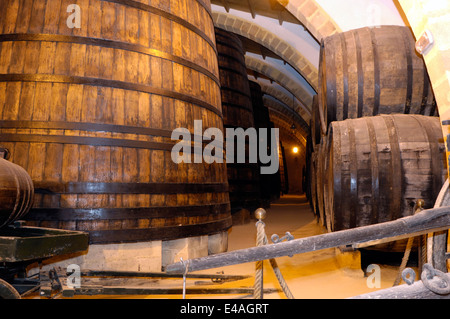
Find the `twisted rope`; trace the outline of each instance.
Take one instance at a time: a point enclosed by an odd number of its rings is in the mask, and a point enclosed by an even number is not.
[[[288,286],[284,279],[284,278],[277,264],[276,260],[274,258],[270,259],[270,263],[278,281],[284,293],[288,299],[295,299]],[[267,236],[265,236],[264,241],[264,245],[268,244]]]
[[[263,299],[263,261],[257,261],[256,264],[256,269],[254,291],[254,299]],[[271,265],[277,279],[284,293],[288,299],[295,299],[288,286],[284,279],[282,274],[275,259],[272,257],[269,261]],[[268,240],[267,236],[265,232],[265,224],[261,221],[256,222],[257,230],[257,246],[268,245]]]
[[[402,273],[405,269],[410,256],[410,253],[412,249],[415,237],[413,237],[408,238],[408,239],[403,258],[397,274],[397,276],[394,282],[393,286],[398,286],[400,283],[402,279]],[[414,214],[414,215],[423,210],[421,203],[420,206],[417,201],[413,208]],[[421,244],[420,236],[419,239],[419,248]]]
[[[255,280],[254,287],[254,291],[253,298],[256,299],[263,299],[263,261],[257,261],[256,264]],[[256,243],[258,247],[264,245],[265,231],[264,229],[265,225],[262,221],[259,220],[256,224],[257,230],[257,243]]]
[[[412,238],[408,238],[408,239],[404,255],[402,259],[401,265],[399,266],[399,270],[397,274],[397,276],[394,282],[393,286],[398,286],[400,283],[402,279],[402,274],[406,267],[414,241],[414,237],[410,237]]]

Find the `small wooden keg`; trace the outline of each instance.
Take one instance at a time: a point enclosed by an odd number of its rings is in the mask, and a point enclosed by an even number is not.
[[[25,216],[28,212],[33,204],[34,190],[33,184],[30,176],[23,168],[18,165],[12,163],[7,160],[0,157],[0,228],[9,224]]]

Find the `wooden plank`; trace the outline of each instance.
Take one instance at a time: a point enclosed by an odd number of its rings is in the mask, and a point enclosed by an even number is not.
[[[82,232],[42,228],[29,227],[28,226],[18,228],[6,227],[2,228],[0,235],[0,245],[2,248],[2,252],[6,252],[6,254],[0,254],[0,262],[17,262],[44,259],[45,258],[83,251],[88,248],[88,235]]]

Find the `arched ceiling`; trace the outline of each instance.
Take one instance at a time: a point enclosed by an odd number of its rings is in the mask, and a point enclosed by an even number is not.
[[[306,136],[311,115],[312,97],[317,92],[320,45],[321,38],[340,32],[367,26],[384,25],[408,25],[397,0],[233,0],[211,0],[215,26],[238,35],[243,42],[246,53],[246,60],[249,78],[260,83],[271,113],[277,124],[282,125],[285,132],[291,125],[291,118],[296,121],[298,132],[290,132],[303,145]],[[292,112],[297,113],[293,117]]]
[[[269,78],[280,85],[292,94],[300,102],[299,105],[301,106],[297,111],[308,123],[311,115],[312,94],[304,89],[293,77],[279,69],[276,65],[273,65],[263,60],[258,59],[247,54],[245,61],[248,69],[255,71]]]
[[[318,69],[298,50],[290,43],[281,37],[267,29],[262,25],[250,20],[228,13],[218,12],[214,12],[213,15],[215,26],[239,35],[244,44],[248,52],[261,55],[264,60],[268,57],[284,61],[297,71],[314,89],[317,89],[317,83]]]

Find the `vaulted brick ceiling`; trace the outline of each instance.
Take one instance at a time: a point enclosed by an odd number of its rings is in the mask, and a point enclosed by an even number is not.
[[[293,111],[299,115],[292,119],[300,129],[299,134],[305,137],[308,132],[308,127],[311,116],[312,98],[318,91],[318,60],[321,38],[353,28],[379,24],[404,24],[401,16],[392,0],[347,0],[343,1],[329,0],[212,0],[213,15],[215,26],[239,35],[247,52],[246,56],[249,78],[257,82],[264,88],[263,92],[269,97],[266,101],[271,101],[269,107],[276,105],[284,107],[286,115]],[[273,117],[279,115],[279,109],[272,112]],[[276,121],[287,121],[281,115]]]

